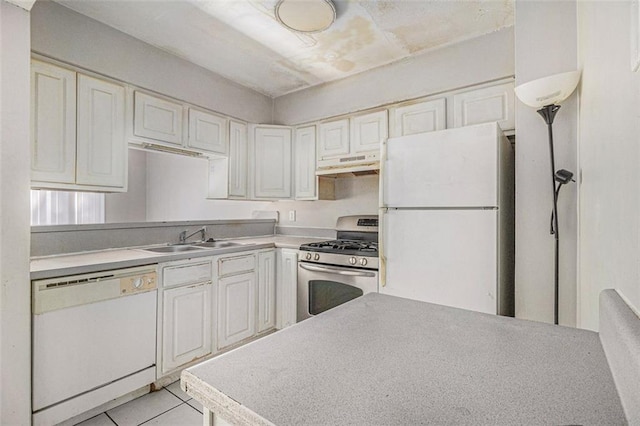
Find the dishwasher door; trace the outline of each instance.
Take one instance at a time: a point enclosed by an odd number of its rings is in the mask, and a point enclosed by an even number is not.
[[[156,311],[157,297],[155,269],[130,268],[130,269],[97,274],[34,282],[32,335],[33,341],[33,411],[36,412],[87,393],[126,377],[155,366],[156,342]]]

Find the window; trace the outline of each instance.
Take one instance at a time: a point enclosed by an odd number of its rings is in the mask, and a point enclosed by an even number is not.
[[[105,194],[99,193],[72,192],[60,191],[35,190],[31,190],[31,226],[45,225],[83,224],[100,223],[105,223]]]

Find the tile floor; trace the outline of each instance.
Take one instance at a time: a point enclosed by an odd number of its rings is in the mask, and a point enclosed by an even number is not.
[[[159,391],[150,393],[107,411],[92,418],[78,424],[77,426],[135,426],[139,425],[194,426],[201,426],[203,421],[202,416],[202,405],[192,399],[180,389],[179,380]]]

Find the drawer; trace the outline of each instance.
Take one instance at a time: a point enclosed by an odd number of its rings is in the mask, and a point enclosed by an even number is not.
[[[220,277],[254,270],[256,265],[255,255],[247,255],[232,257],[228,257],[222,258],[218,260],[218,274]]]
[[[212,275],[211,261],[206,261],[204,262],[192,263],[167,267],[163,268],[163,287],[167,287],[192,283],[211,281]]]

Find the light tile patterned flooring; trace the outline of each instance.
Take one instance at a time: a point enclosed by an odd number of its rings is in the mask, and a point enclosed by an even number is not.
[[[150,393],[107,411],[83,422],[77,426],[135,426],[139,425],[194,426],[201,426],[203,421],[202,416],[202,405],[192,399],[180,389],[179,380],[159,391]]]

